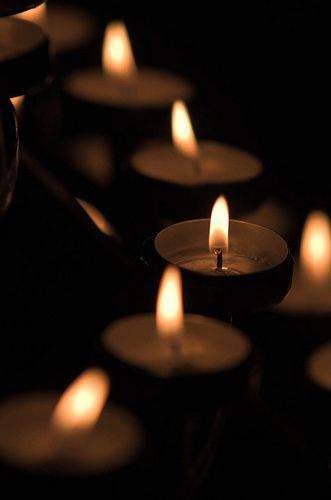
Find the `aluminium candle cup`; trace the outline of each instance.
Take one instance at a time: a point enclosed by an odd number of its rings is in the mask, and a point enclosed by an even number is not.
[[[45,2],[45,0],[1,0],[0,9],[0,17],[4,16],[8,16],[22,12],[26,11],[39,5]]]
[[[182,339],[181,351],[175,359],[164,339],[158,337],[156,329],[155,314],[140,314],[115,321],[104,330],[101,340],[103,363],[105,367],[111,368],[113,380],[119,391],[118,398],[133,408],[145,423],[151,447],[150,455],[154,472],[153,477],[156,483],[163,482],[168,490],[172,491],[173,483],[180,484],[193,465],[198,463],[200,454],[206,443],[213,439],[213,446],[223,428],[227,408],[231,403],[245,396],[251,361],[251,344],[248,338],[238,330],[229,325],[210,318],[194,315],[184,315],[185,329]],[[215,436],[215,421],[220,414],[224,415],[221,421],[217,423],[217,431]],[[171,480],[163,481],[168,474]],[[208,453],[211,460],[212,453]]]
[[[59,436],[52,432],[50,425],[51,415],[61,394],[54,391],[21,394],[9,397],[0,403],[0,453],[1,467],[7,478],[19,479],[22,484],[28,487],[46,485],[61,486],[104,486],[111,487],[112,495],[120,494],[121,484],[131,478],[130,473],[141,453],[144,441],[142,428],[135,417],[131,413],[114,403],[106,406],[94,428],[84,435],[76,436],[66,445]]]
[[[106,76],[100,68],[91,67],[75,71],[65,79],[63,84],[64,102],[64,121],[67,132],[78,131],[107,133],[113,142],[116,164],[120,163],[130,155],[141,141],[147,137],[159,137],[169,133],[170,109],[174,100],[179,99],[189,100],[194,92],[193,87],[184,79],[169,72],[152,68],[139,68],[137,76],[133,78],[132,88],[127,84]]]
[[[162,231],[154,238],[146,241],[142,250],[142,260],[153,270],[161,270],[169,263],[179,266],[182,271],[184,291],[188,311],[219,317],[223,317],[229,314],[240,314],[264,309],[280,302],[288,292],[291,285],[293,266],[293,260],[286,243],[278,234],[264,227],[242,221],[230,220],[229,229],[229,241],[228,264],[230,271],[224,274],[216,271],[213,257],[209,253],[208,243],[210,219],[199,219],[173,224]],[[224,255],[224,264],[227,265],[227,254]]]
[[[50,72],[50,58],[48,41],[40,28],[33,23],[19,19],[0,19],[1,46],[0,47],[0,96],[14,97],[25,94],[31,89],[44,83]]]
[[[245,385],[251,356],[251,345],[249,339],[241,332],[228,324],[209,318],[196,315],[185,315],[185,331],[182,335],[180,353],[174,355],[166,341],[158,337],[154,314],[141,314],[118,320],[106,327],[101,338],[101,354],[105,365],[112,368],[114,381],[117,374],[119,381],[118,386],[123,385],[123,395],[131,400],[126,403],[154,409],[158,411],[173,412],[173,404],[169,405],[169,401],[176,402],[176,413],[187,412],[191,409],[202,408],[217,405],[221,402],[228,402],[242,392]]]
[[[18,135],[17,126],[14,109],[9,99],[0,99],[0,215],[4,213],[10,204],[12,199],[16,181],[18,166]]]

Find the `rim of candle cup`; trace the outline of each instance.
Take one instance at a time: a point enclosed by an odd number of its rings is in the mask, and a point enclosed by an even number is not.
[[[39,26],[34,23],[22,19],[12,18],[0,18],[0,31],[8,26],[19,42],[20,46],[16,53],[11,56],[0,59],[0,96],[14,97],[26,94],[30,89],[42,85],[50,76],[50,61],[49,44],[48,40]]]
[[[46,0],[2,0],[2,4],[0,7],[0,17],[4,17],[19,13],[24,12],[31,9],[36,7],[41,4],[45,3]]]
[[[185,313],[184,320],[186,327],[183,335],[194,336],[194,329],[202,324],[209,327],[210,334],[222,345],[222,337],[232,336],[234,343],[241,344],[241,352],[234,355],[225,362],[219,359],[214,361],[214,365],[207,368],[203,365],[203,358],[201,364],[177,366],[171,363],[171,350],[166,348],[166,341],[159,336],[157,331],[155,314],[141,313],[118,319],[108,325],[104,330],[101,337],[101,343],[106,352],[125,365],[133,368],[149,375],[156,379],[168,381],[181,379],[185,380],[229,374],[243,366],[249,360],[253,350],[252,344],[248,336],[238,328],[221,320],[198,314]],[[150,340],[142,346],[144,349],[158,345],[162,346],[161,355],[165,356],[165,369],[160,369],[160,365],[154,357],[150,357],[150,362],[146,362],[145,352],[137,363],[137,349],[130,350],[122,348],[120,339],[126,334],[129,345],[140,344],[141,336],[135,332],[139,321],[143,326],[145,340]],[[188,327],[192,331],[187,331]],[[166,358],[169,353],[169,359]]]
[[[215,279],[223,278],[240,279],[244,276],[261,274],[275,268],[284,262],[290,255],[288,246],[284,239],[276,232],[266,227],[248,222],[234,219],[230,219],[229,224],[229,250],[237,255],[254,259],[260,255],[262,249],[264,252],[261,256],[262,260],[268,267],[265,269],[243,274],[223,275],[208,275],[208,278]],[[154,246],[156,251],[162,259],[181,268],[183,271],[200,275],[204,274],[197,271],[185,269],[178,264],[178,253],[185,255],[191,248],[209,255],[209,245],[208,247],[210,218],[196,219],[184,221],[168,226],[157,234],[154,240]],[[187,231],[184,240],[186,245],[178,250],[178,237],[183,238],[181,229],[190,226],[198,226],[203,227],[202,233],[198,231]],[[237,227],[250,229],[249,237],[242,241],[237,239],[236,229]],[[267,239],[272,237],[272,244],[268,243],[267,247],[259,245],[255,238],[256,235],[263,236]],[[245,244],[245,251],[248,243],[250,252],[234,251],[238,246],[238,242],[240,245]],[[267,262],[265,253],[266,248],[269,252]],[[196,242],[196,233],[199,233],[199,240]],[[276,250],[278,250],[281,255],[277,257]],[[175,254],[173,248],[177,248]]]
[[[70,456],[64,458],[64,462],[59,464],[56,461],[56,455],[57,447],[51,436],[57,437],[55,431],[51,435],[50,420],[53,412],[62,394],[57,391],[48,391],[35,391],[10,396],[0,402],[0,459],[1,463],[16,467],[24,471],[41,474],[46,477],[53,476],[67,478],[100,476],[117,471],[130,465],[137,459],[144,446],[144,433],[140,423],[133,413],[116,403],[107,404],[90,434],[81,434],[78,440],[73,440],[68,448],[69,456],[72,448],[75,455],[75,448],[81,439],[85,441],[84,448],[89,450],[89,435],[93,439],[98,431],[103,435],[102,443],[105,447],[99,456],[94,456],[94,462],[91,466],[91,457],[81,452],[77,462],[70,462]],[[24,456],[24,450],[20,449],[22,441],[24,449],[27,445],[27,441],[23,442],[25,420],[20,417],[27,415],[28,420],[27,427],[30,432],[36,433],[32,442],[38,443],[39,438],[42,453],[49,454],[47,462],[33,463],[29,462],[30,454],[30,447],[28,453],[29,457]],[[114,456],[113,440],[105,443],[104,433],[114,425],[114,418],[120,428],[123,423],[122,431],[118,428],[118,432],[122,432],[124,444],[118,455]],[[12,433],[4,432],[10,423],[17,421],[17,436]],[[36,432],[37,427],[44,422],[44,434]],[[101,442],[100,435],[97,440]]]

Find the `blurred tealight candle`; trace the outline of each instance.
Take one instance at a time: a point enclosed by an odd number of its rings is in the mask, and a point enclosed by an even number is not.
[[[247,359],[251,352],[251,345],[249,339],[242,333],[230,325],[204,316],[184,314],[183,306],[180,270],[170,265],[165,271],[161,279],[157,303],[156,315],[150,314],[142,314],[121,319],[110,324],[102,334],[102,343],[106,351],[116,358],[125,363],[140,369],[152,376],[167,379],[179,376],[199,376],[226,372],[242,365]]]
[[[278,308],[280,312],[296,315],[327,315],[331,314],[331,226],[329,217],[323,211],[314,211],[307,216],[302,235],[299,261],[295,267],[294,274],[293,285],[288,295]]]
[[[23,469],[36,474],[50,474],[58,476],[89,476],[105,474],[130,463],[136,456],[141,447],[142,439],[141,428],[132,415],[114,404],[109,408],[105,406],[110,388],[110,379],[100,368],[90,368],[84,372],[69,386],[60,399],[56,392],[39,392],[16,395],[2,401],[0,405],[0,460],[13,467]]]
[[[169,106],[176,98],[189,98],[192,93],[191,85],[181,78],[163,70],[137,67],[134,57],[126,27],[122,21],[113,21],[107,26],[104,38],[104,44],[102,52],[102,67],[83,68],[72,73],[65,82],[65,89],[71,95],[84,101],[108,107],[141,108],[149,108]]]
[[[197,141],[186,106],[182,100],[175,100],[172,109],[172,134],[173,144],[158,144],[145,147],[140,149],[132,156],[131,161],[132,168],[140,174],[156,180],[189,187],[208,184],[223,185],[237,183],[241,183],[252,180],[260,176],[263,171],[263,166],[260,160],[254,155],[236,147],[213,141]]]

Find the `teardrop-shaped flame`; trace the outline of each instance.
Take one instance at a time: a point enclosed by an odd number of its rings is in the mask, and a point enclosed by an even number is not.
[[[90,368],[82,373],[67,389],[62,396],[57,405],[52,416],[52,424],[55,429],[63,433],[71,433],[92,428],[98,419],[106,402],[110,389],[110,380],[104,371],[98,368]]]
[[[156,316],[157,330],[160,336],[167,337],[174,337],[182,333],[184,324],[184,319],[181,276],[179,269],[174,266],[168,266],[164,272],[160,283],[157,301]]]
[[[174,102],[172,109],[172,136],[174,145],[179,152],[192,159],[195,160],[198,158],[199,150],[198,145],[192,126],[187,108],[183,101],[178,100]]]
[[[213,207],[210,221],[209,238],[209,249],[212,254],[219,253],[219,251],[227,251],[228,247],[229,218],[229,212],[227,202],[224,196],[219,196],[216,201]]]
[[[102,59],[104,72],[108,75],[121,79],[126,80],[130,79],[136,73],[137,69],[132,50],[127,30],[125,24],[120,21],[115,21],[108,24],[104,38]]]
[[[302,236],[300,254],[300,266],[308,279],[317,284],[325,283],[331,279],[331,229],[330,220],[324,212],[320,211],[313,211],[307,218],[304,227]]]

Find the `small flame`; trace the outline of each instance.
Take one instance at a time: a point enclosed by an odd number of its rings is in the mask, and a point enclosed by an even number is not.
[[[104,406],[110,390],[110,382],[108,377],[105,372],[98,368],[92,368],[83,372],[67,389],[62,396],[57,405],[52,416],[52,423],[55,429],[63,433],[71,433],[76,431],[87,430],[93,427],[98,419]]]
[[[137,69],[132,50],[127,30],[123,22],[118,21],[114,21],[107,26],[104,38],[102,59],[103,61],[103,70],[107,75],[112,76],[125,80],[129,79],[136,73]]]
[[[195,160],[198,158],[199,152],[198,145],[192,126],[189,116],[188,111],[183,101],[178,100],[173,104],[172,111],[172,132],[173,142],[178,151],[192,159]]]
[[[15,97],[14,97],[10,99],[12,103],[15,108],[17,114],[21,112],[22,109],[25,96],[23,95]]]
[[[113,232],[110,224],[106,218],[96,207],[82,199],[76,198],[78,202],[101,232],[109,236],[111,236]]]
[[[213,207],[210,221],[209,238],[209,247],[210,251],[213,255],[221,250],[222,251],[227,251],[228,247],[229,218],[229,212],[227,202],[224,196],[219,196],[216,201]]]
[[[331,229],[330,220],[324,212],[320,211],[313,211],[307,218],[305,223],[301,242],[300,257],[300,263],[304,272],[311,281],[320,284],[327,282],[330,278],[331,272]]]
[[[183,307],[182,288],[181,275],[179,269],[173,266],[168,266],[164,272],[160,283],[157,301],[156,316],[157,330],[160,336],[165,337],[176,337],[182,333],[184,325],[184,316]]]
[[[20,18],[24,20],[32,22],[38,25],[42,29],[47,32],[47,15],[46,4],[41,4],[41,5],[21,13],[15,15],[14,17]]]

